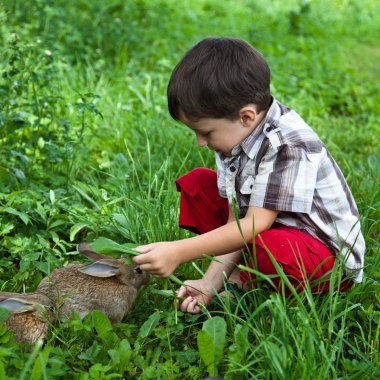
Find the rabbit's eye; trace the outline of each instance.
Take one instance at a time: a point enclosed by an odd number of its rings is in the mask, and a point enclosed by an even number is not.
[[[136,273],[141,274],[143,273],[140,267],[136,267],[135,270]]]

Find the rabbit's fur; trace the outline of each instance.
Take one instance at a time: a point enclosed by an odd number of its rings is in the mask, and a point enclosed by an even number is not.
[[[148,282],[149,276],[146,272],[142,272],[138,266],[124,264],[124,258],[115,259],[92,251],[87,243],[82,243],[77,248],[80,253],[94,261],[90,264],[73,264],[53,271],[50,276],[43,278],[36,291],[46,296],[56,305],[60,320],[64,321],[72,316],[73,310],[82,318],[92,310],[99,310],[106,314],[112,323],[120,322],[134,302],[139,288]]]
[[[49,321],[54,318],[53,307],[50,299],[44,295],[35,293],[23,294],[8,292],[0,292],[0,307],[7,309],[11,313],[4,323],[9,329],[13,331],[15,340],[19,342],[34,344],[36,342],[40,339],[44,340],[47,334]]]
[[[7,292],[0,292],[0,307],[6,308],[11,313],[4,323],[14,332],[15,340],[21,342],[34,343],[46,337],[49,321],[53,320],[55,316],[54,311],[58,312],[60,320],[63,321],[71,317],[73,310],[82,318],[93,310],[99,310],[108,316],[112,323],[120,322],[129,309],[136,297],[138,289],[149,281],[149,275],[141,270],[137,265],[125,265],[124,258],[114,259],[97,253],[91,250],[87,243],[82,243],[77,247],[80,253],[94,261],[90,264],[71,264],[66,267],[54,270],[51,275],[43,279],[34,293],[22,294]]]

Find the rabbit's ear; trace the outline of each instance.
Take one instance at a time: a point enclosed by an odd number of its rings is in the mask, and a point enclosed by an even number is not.
[[[0,302],[8,299],[13,297],[17,297],[18,293],[6,292],[0,292]]]
[[[35,311],[36,309],[36,305],[25,300],[21,299],[12,298],[8,298],[0,302],[0,307],[4,308],[13,314],[18,314],[23,313],[29,311]]]
[[[106,278],[107,277],[112,277],[118,275],[120,270],[118,267],[111,264],[110,263],[102,262],[98,261],[82,267],[76,269],[80,272],[91,276],[98,277]]]
[[[104,259],[109,259],[109,256],[103,255],[94,251],[91,249],[89,244],[87,243],[81,243],[77,245],[77,251],[83,255],[84,256],[94,261],[96,261]]]

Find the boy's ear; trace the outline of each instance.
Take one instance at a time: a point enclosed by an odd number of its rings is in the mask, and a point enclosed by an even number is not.
[[[240,118],[241,123],[246,127],[251,127],[256,121],[257,116],[257,112],[254,106],[252,105],[247,105],[242,108],[239,112]]]

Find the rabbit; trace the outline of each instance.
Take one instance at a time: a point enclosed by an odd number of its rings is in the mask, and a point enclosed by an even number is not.
[[[44,278],[37,287],[37,292],[49,297],[53,303],[57,305],[60,320],[65,321],[71,317],[74,310],[82,320],[92,310],[99,310],[106,314],[113,324],[121,321],[135,300],[139,288],[148,282],[149,278],[148,274],[135,265],[126,265],[123,257],[116,259],[94,252],[87,243],[80,243],[77,248],[81,254],[94,261],[90,264],[73,264],[53,271],[50,276]]]
[[[19,342],[34,344],[40,339],[44,340],[47,334],[49,322],[54,319],[54,310],[50,299],[44,295],[36,293],[22,294],[7,292],[0,292],[0,307],[7,309],[12,314],[3,322],[9,329],[13,331],[15,340]]]

